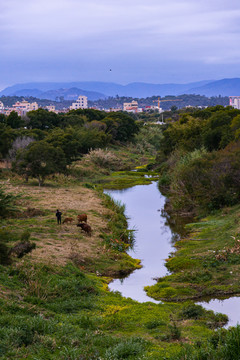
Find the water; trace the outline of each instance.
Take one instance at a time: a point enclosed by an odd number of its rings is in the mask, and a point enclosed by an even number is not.
[[[240,297],[235,296],[230,298],[221,300],[217,299],[213,299],[208,302],[199,302],[198,304],[202,306],[206,309],[208,310],[212,310],[215,312],[223,313],[227,315],[229,319],[229,320],[225,327],[226,328],[240,324]]]
[[[126,278],[119,280],[115,280],[109,284],[110,290],[119,291],[125,297],[129,297],[140,302],[155,301],[151,298],[147,296],[143,288],[147,285],[152,285],[157,282],[153,278],[165,276],[167,272],[165,265],[165,260],[168,256],[170,252],[174,251],[173,242],[174,236],[169,227],[165,225],[166,220],[161,214],[161,209],[163,209],[165,202],[165,197],[159,191],[157,187],[157,182],[147,185],[139,185],[123,190],[105,190],[113,199],[125,204],[126,208],[126,215],[128,218],[128,229],[136,229],[135,235],[136,239],[136,244],[133,249],[128,252],[131,257],[140,259],[143,266],[141,269],[135,271]]]
[[[105,190],[112,198],[125,204],[126,208],[126,216],[129,218],[128,223],[128,229],[135,229],[136,244],[133,250],[128,252],[131,257],[140,259],[143,266],[140,270],[136,270],[126,278],[121,280],[117,279],[109,284],[110,290],[116,291],[120,291],[124,297],[129,297],[140,302],[145,302],[149,301],[159,303],[146,295],[144,290],[144,286],[156,284],[155,278],[162,277],[167,274],[167,270],[165,266],[165,260],[171,252],[175,251],[174,243],[178,238],[178,234],[181,230],[182,224],[171,218],[162,215],[166,199],[159,191],[157,187],[157,182],[147,185],[139,185],[123,190]],[[238,322],[240,325],[240,297],[230,297],[232,298],[222,300],[214,299],[207,302],[199,302],[205,309],[226,314],[229,318],[229,323],[224,327],[235,326]]]

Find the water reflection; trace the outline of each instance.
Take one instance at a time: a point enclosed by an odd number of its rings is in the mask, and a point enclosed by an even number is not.
[[[153,279],[165,276],[167,272],[165,265],[165,260],[171,252],[175,251],[173,245],[179,238],[179,234],[185,237],[184,225],[192,220],[191,218],[174,217],[169,215],[166,208],[166,198],[159,192],[156,181],[149,185],[139,185],[122,190],[105,190],[110,196],[116,200],[126,205],[126,214],[128,218],[128,225],[129,229],[137,229],[135,236],[135,244],[134,249],[128,252],[130,256],[140,259],[143,266],[143,268],[134,272],[124,279],[117,279],[108,285],[111,290],[121,292],[123,296],[142,302],[150,301],[160,303],[148,297],[143,289],[147,285],[152,285],[157,282]],[[240,322],[240,297],[233,297],[223,300],[214,299],[207,302],[199,302],[204,308],[229,315],[229,322],[225,327],[233,326]]]
[[[228,327],[237,325],[240,321],[240,297],[235,296],[237,297],[233,297],[226,299],[221,300],[217,299],[210,300],[209,302],[199,302],[198,304],[203,306],[205,309],[209,310],[213,310],[214,312],[218,312],[223,313],[227,315],[229,319],[229,321],[225,326],[225,328],[229,328]]]
[[[122,279],[118,279],[109,284],[109,289],[121,292],[123,296],[132,298],[141,302],[154,301],[153,299],[148,297],[143,289],[147,285],[152,285],[156,282],[153,278],[161,277],[167,275],[167,270],[165,266],[165,259],[168,258],[169,253],[175,250],[172,243],[176,236],[166,223],[166,219],[159,209],[163,209],[166,198],[159,192],[156,181],[149,185],[139,185],[123,190],[105,190],[112,198],[125,204],[126,208],[126,215],[128,218],[128,225],[129,229],[137,229],[135,236],[135,244],[134,249],[128,252],[131,257],[140,259],[143,266],[142,269],[135,271],[126,278]]]

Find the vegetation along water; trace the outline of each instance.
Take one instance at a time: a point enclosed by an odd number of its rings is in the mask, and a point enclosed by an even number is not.
[[[0,118],[1,185],[0,194],[0,304],[0,359],[188,359],[239,359],[240,326],[225,329],[228,320],[226,315],[207,310],[196,303],[202,300],[239,294],[240,238],[239,218],[240,210],[240,139],[240,111],[227,107],[217,106],[205,110],[187,109],[164,115],[165,126],[154,125],[155,114],[144,115],[143,119],[123,113],[108,113],[92,110],[79,110],[57,115],[49,113],[41,109],[28,114],[28,118],[21,119],[14,113]],[[117,291],[108,291],[108,284],[114,278],[122,278],[145,264],[129,255],[129,249],[134,249],[136,238],[134,226],[128,228],[124,205],[114,201],[110,196],[103,193],[102,188],[119,189],[142,186],[158,179],[159,188],[166,199],[163,213],[168,224],[177,228],[180,219],[187,219],[186,231],[175,243],[175,248],[166,260],[167,273],[156,272],[156,282],[144,283],[147,296],[157,301],[140,302],[123,296]],[[93,233],[90,237],[77,226],[77,214],[86,213]],[[55,215],[56,209],[60,209],[63,219],[69,216],[73,222],[58,226]],[[162,204],[159,196],[159,206],[155,206],[154,214],[159,218]],[[152,227],[147,221],[146,228]]]

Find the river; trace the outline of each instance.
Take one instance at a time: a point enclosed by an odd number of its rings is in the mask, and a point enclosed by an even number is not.
[[[151,285],[157,282],[154,278],[166,276],[167,272],[165,265],[165,260],[171,252],[175,252],[174,243],[178,237],[166,223],[166,218],[162,215],[161,211],[164,207],[166,199],[160,192],[157,186],[157,182],[153,182],[149,185],[139,185],[129,188],[121,190],[105,190],[113,199],[125,204],[126,208],[125,214],[128,218],[128,229],[135,229],[135,245],[133,250],[129,250],[128,253],[131,257],[141,259],[142,268],[135,271],[126,278],[115,280],[108,285],[111,291],[119,291],[125,297],[129,297],[140,302],[151,302],[160,303],[147,296],[144,290],[144,286]],[[228,315],[229,321],[226,327],[233,326],[240,322],[240,297],[233,297],[223,300],[214,299],[207,302],[199,302],[204,308]]]
[[[160,210],[164,207],[165,201],[165,197],[159,192],[156,181],[149,185],[139,185],[123,190],[104,190],[114,199],[126,205],[126,215],[128,218],[128,225],[129,229],[136,229],[135,235],[136,242],[133,250],[129,250],[128,253],[131,257],[141,259],[142,268],[135,271],[126,278],[119,280],[115,280],[109,284],[109,290],[120,291],[124,297],[129,297],[140,302],[144,302],[148,301],[155,302],[153,299],[147,296],[143,288],[147,285],[152,285],[157,281],[152,278],[166,276],[167,270],[165,266],[165,260],[168,256],[170,252],[175,250],[173,246],[173,234],[169,227],[165,224],[166,220],[161,214]]]

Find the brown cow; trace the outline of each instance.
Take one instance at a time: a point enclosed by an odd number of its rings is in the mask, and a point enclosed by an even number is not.
[[[80,223],[76,225],[79,227],[81,227],[82,230],[86,232],[90,237],[92,233],[92,231],[91,226],[89,224],[85,223]]]
[[[69,217],[68,217],[63,220],[63,224],[68,223],[72,223],[73,222],[73,218]]]
[[[88,223],[87,222],[87,214],[79,214],[81,215],[77,215],[77,219],[79,223],[82,222]]]

